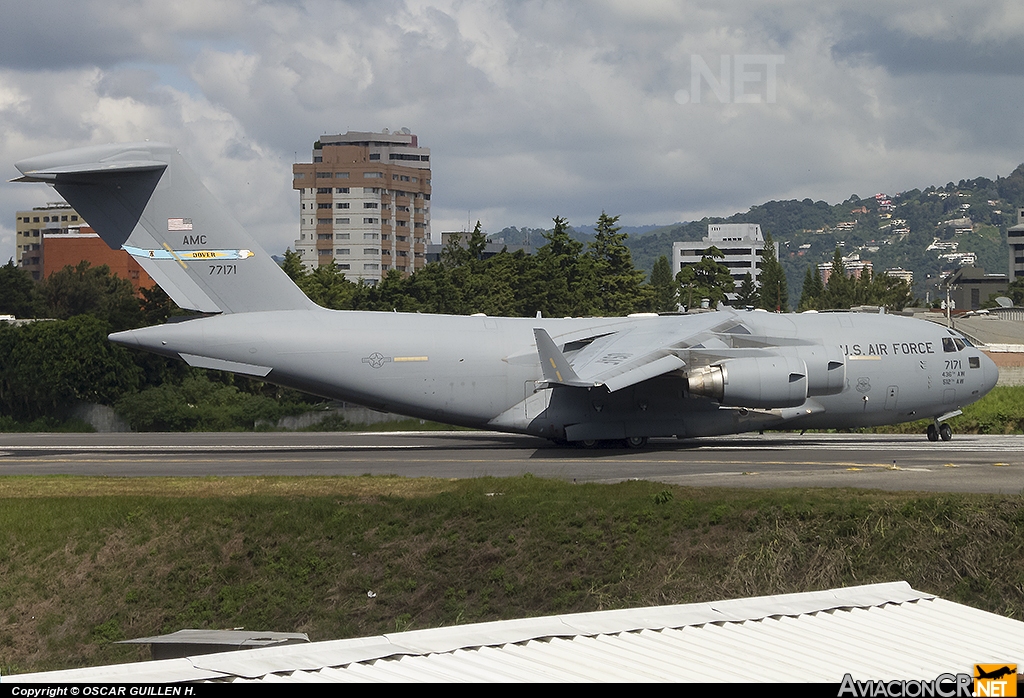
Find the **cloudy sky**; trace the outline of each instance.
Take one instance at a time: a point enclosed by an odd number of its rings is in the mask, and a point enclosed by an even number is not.
[[[807,198],[835,201],[979,176],[1008,175],[1024,158],[1024,4],[1012,0],[970,3],[941,0],[822,2],[818,0],[675,2],[655,0],[525,1],[85,0],[73,2],[0,1],[0,160],[5,180],[18,175],[12,164],[22,158],[81,145],[147,139],[175,143],[212,189],[271,252],[281,252],[297,237],[298,197],[291,189],[291,163],[310,160],[312,143],[322,133],[409,127],[432,152],[433,231],[462,229],[470,218],[492,233],[508,225],[547,227],[555,214],[579,224],[592,223],[603,209],[629,225],[659,224],[732,213],[770,199]],[[54,200],[55,193],[39,184],[0,184],[0,257],[14,255],[14,211]]]

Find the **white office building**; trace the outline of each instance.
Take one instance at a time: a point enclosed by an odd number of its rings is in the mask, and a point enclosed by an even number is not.
[[[673,274],[678,273],[686,266],[699,263],[707,249],[713,246],[718,248],[724,255],[724,259],[717,260],[729,269],[738,287],[746,274],[750,273],[753,280],[757,281],[762,264],[764,241],[759,224],[709,224],[708,235],[699,242],[673,242]],[[776,257],[778,254],[778,242],[775,246]]]

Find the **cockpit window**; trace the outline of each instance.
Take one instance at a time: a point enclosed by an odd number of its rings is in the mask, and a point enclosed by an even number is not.
[[[956,347],[952,338],[950,337],[943,337],[942,339],[943,351],[948,353],[949,352],[956,352]]]
[[[972,369],[980,368],[980,357],[974,356],[968,358],[969,363],[969,367]]]
[[[957,351],[961,351],[965,349],[966,346],[964,341],[959,338],[953,338],[956,345]]]

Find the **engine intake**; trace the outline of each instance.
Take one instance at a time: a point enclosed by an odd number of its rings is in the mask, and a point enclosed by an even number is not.
[[[756,408],[774,408],[795,407],[804,403],[808,394],[808,372],[804,361],[793,357],[774,356],[770,357],[752,357],[732,359],[691,371],[687,376],[690,395],[713,398],[723,405]]]

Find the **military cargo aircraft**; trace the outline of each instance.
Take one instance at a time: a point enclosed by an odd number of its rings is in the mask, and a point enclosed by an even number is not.
[[[784,314],[728,309],[687,315],[568,318],[511,318],[328,310],[312,303],[213,196],[172,146],[146,142],[81,148],[18,161],[22,181],[49,183],[91,224],[110,247],[128,251],[180,307],[198,312],[184,321],[110,334],[112,342],[181,359],[196,367],[233,372],[334,399],[444,423],[534,435],[583,447],[607,442],[642,448],[650,437],[698,437],[767,429],[848,428],[930,419],[927,434],[932,442],[953,436],[946,420],[987,393],[997,382],[996,365],[960,333],[926,321],[890,315],[841,312]]]

